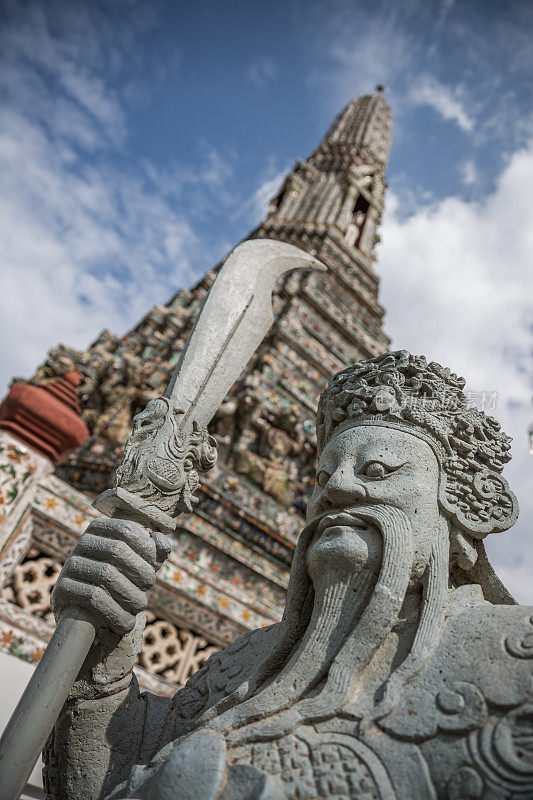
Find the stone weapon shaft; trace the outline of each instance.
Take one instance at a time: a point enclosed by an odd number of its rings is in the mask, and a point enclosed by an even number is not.
[[[114,488],[103,493],[93,502],[97,509],[108,516],[139,521],[152,530],[174,531],[177,515],[193,511],[199,472],[206,472],[216,462],[216,443],[207,433],[206,426],[273,323],[272,293],[276,280],[287,271],[297,268],[325,270],[324,266],[310,255],[290,244],[270,240],[246,240],[232,252],[219,272],[199,314],[164,396],[149,402],[145,410],[134,418],[134,429],[126,445],[122,462],[117,471]],[[97,633],[92,623],[74,610],[66,609],[0,740],[0,795],[3,800],[17,800],[56,720]]]

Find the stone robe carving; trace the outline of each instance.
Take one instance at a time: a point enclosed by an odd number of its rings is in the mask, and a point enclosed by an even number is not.
[[[533,797],[533,609],[516,605],[489,565],[482,542],[486,535],[507,530],[517,518],[517,502],[501,473],[511,444],[495,420],[467,406],[462,379],[435,363],[400,350],[353,366],[334,376],[322,394],[317,417],[318,467],[306,525],[297,544],[283,621],[246,635],[212,657],[171,700],[140,693],[130,671],[138,648],[141,618],[130,634],[111,633],[114,615],[103,615],[98,640],[47,744],[47,797],[59,799],[220,800],[313,800],[320,798],[379,800],[515,800]],[[56,613],[72,600],[67,581],[88,578],[90,566],[73,565],[57,583]],[[118,522],[103,519],[93,524],[93,537],[112,542]],[[133,524],[121,523],[120,541],[141,535]]]

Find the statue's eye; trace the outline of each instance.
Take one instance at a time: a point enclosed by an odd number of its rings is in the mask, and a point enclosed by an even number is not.
[[[360,474],[370,478],[377,479],[383,479],[393,471],[381,462],[379,461],[368,461],[365,465],[361,471]]]
[[[330,477],[330,474],[325,470],[319,470],[316,476],[316,481],[318,485],[322,487],[326,484]]]

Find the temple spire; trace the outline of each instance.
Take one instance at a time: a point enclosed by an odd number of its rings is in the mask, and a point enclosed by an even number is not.
[[[379,90],[372,94],[354,99],[337,118],[316,150],[304,161],[298,160],[269,206],[266,216],[248,238],[270,238],[292,243],[315,256],[329,267],[327,273],[289,274],[276,290],[274,323],[268,335],[210,426],[220,445],[218,488],[227,480],[228,498],[241,486],[241,511],[221,505],[215,496],[219,490],[206,479],[199,511],[213,503],[217,514],[228,513],[227,523],[217,522],[231,532],[239,514],[246,514],[248,534],[271,556],[286,559],[292,533],[299,529],[310,481],[314,428],[312,420],[320,391],[330,376],[351,363],[386,352],[389,342],[382,325],[384,310],[378,300],[378,279],[374,267],[378,228],[383,210],[386,162],[391,140],[391,110]],[[143,408],[149,398],[162,393],[199,307],[213,280],[218,264],[191,291],[181,290],[166,305],[153,308],[134,329],[120,339],[104,334],[84,355],[61,347],[52,352],[39,377],[55,377],[59,369],[79,367],[83,374],[84,413],[91,432],[83,447],[58,469],[62,477],[93,494],[107,487],[136,413]]]
[[[391,144],[392,128],[392,111],[383,97],[383,87],[377,86],[375,93],[356,98],[347,105],[336,118],[317,148],[305,162],[298,161],[270,206],[267,217],[255,234],[289,241],[302,247],[320,252],[328,240],[338,241],[346,250],[342,268],[353,276],[361,269],[365,270],[374,259],[374,248],[379,239],[377,229],[381,219],[386,181],[385,170]]]
[[[345,150],[344,156],[355,157],[364,155],[372,160],[386,165],[390,152],[392,136],[392,112],[390,107],[383,97],[385,87],[378,85],[374,93],[355,98],[339,114],[327,132],[317,151],[333,148],[337,150]]]

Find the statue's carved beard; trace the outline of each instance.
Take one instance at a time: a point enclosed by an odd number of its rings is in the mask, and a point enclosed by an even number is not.
[[[227,741],[241,744],[260,738],[276,738],[301,724],[335,716],[342,710],[362,719],[357,693],[372,659],[396,623],[409,585],[413,560],[413,538],[409,518],[394,506],[377,505],[357,508],[357,516],[379,528],[383,542],[382,565],[377,579],[365,571],[350,575],[344,571],[334,573],[323,591],[314,592],[307,572],[306,557],[316,526],[311,523],[303,530],[295,555],[285,611],[277,640],[252,684],[248,684],[246,693],[237,692],[207,714],[203,721],[213,728],[227,732]],[[424,580],[424,598],[418,626],[410,654],[389,678],[380,702],[361,723],[363,727],[372,719],[377,721],[390,713],[396,705],[402,688],[420,671],[435,649],[443,622],[447,591],[448,535],[444,525],[437,535]]]

